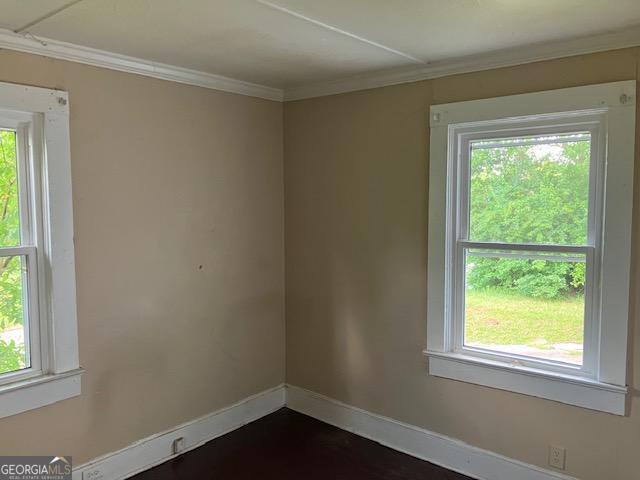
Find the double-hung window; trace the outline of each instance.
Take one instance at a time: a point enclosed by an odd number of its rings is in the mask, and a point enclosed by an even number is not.
[[[0,417],[10,415],[58,401],[80,393],[75,294],[75,283],[69,142],[68,96],[66,92],[2,83],[0,87]]]
[[[34,207],[39,201],[33,194],[40,189],[30,187],[32,181],[36,181],[28,152],[28,127],[32,118],[27,114],[5,112],[0,114],[0,384],[42,370],[42,356],[40,350],[40,335],[38,289],[39,291],[37,245],[42,243],[37,211]]]
[[[436,106],[431,108],[431,143],[428,290],[428,349],[430,374],[499,388],[620,414],[624,413],[627,340],[632,189],[635,129],[635,82],[631,81]]]

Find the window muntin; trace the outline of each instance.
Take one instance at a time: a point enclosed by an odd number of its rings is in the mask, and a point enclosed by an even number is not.
[[[521,118],[517,122],[458,130],[455,141],[459,149],[457,173],[456,218],[453,240],[454,264],[452,298],[454,350],[469,355],[524,365],[591,376],[595,368],[597,351],[597,317],[593,315],[592,306],[597,304],[594,272],[598,270],[596,251],[598,224],[596,220],[600,179],[599,145],[602,120],[591,114],[580,120],[564,118],[542,123],[536,118]]]

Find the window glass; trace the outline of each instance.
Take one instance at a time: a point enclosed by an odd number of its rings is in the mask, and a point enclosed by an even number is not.
[[[29,367],[29,361],[26,342],[27,332],[24,311],[25,280],[24,258],[20,256],[11,256],[7,257],[0,257],[0,374],[11,372]]]
[[[24,307],[26,277],[25,260],[23,256],[17,255],[0,256],[0,374],[19,370],[29,366],[27,338],[27,331]],[[16,132],[9,130],[0,130],[0,247],[15,247],[20,245],[20,214],[19,210]]]
[[[470,159],[469,240],[475,241],[511,243],[585,245],[587,240],[590,151],[590,133],[570,134],[474,141],[471,145]]]
[[[583,361],[583,346],[585,301],[584,294],[586,260],[584,254],[552,254],[537,252],[503,252],[473,249],[467,252],[465,273],[464,338],[465,346],[571,364],[581,365]]]
[[[18,194],[17,153],[17,136],[15,131],[0,129],[0,247],[18,246],[20,243],[20,218]]]

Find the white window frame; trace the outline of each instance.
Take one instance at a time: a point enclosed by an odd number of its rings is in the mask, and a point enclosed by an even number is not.
[[[635,131],[636,81],[626,81],[489,99],[431,106],[428,261],[427,346],[425,353],[429,358],[429,371],[432,375],[512,391],[621,415],[625,414],[626,392],[627,335],[629,316],[629,287]],[[466,215],[468,211],[468,180],[469,142],[475,138],[519,136],[561,132],[590,131],[592,138],[588,233],[587,245],[555,247],[473,242],[466,240]],[[464,288],[461,261],[461,249],[484,245],[492,249],[503,247],[531,251],[549,250],[584,254],[589,257],[585,301],[585,345],[583,367],[464,346],[462,342]]]
[[[47,405],[80,394],[81,390],[77,327],[70,150],[68,93],[62,91],[0,82],[0,125],[14,129],[18,136],[18,166],[20,209],[23,239],[20,246],[15,248],[0,248],[0,255],[14,254],[24,256],[29,263],[26,275],[28,297],[27,306],[29,319],[25,339],[31,354],[30,368],[0,375],[0,418]]]

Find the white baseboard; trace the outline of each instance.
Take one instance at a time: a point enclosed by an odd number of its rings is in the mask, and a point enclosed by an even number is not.
[[[287,407],[291,409],[367,438],[394,449],[479,480],[576,480],[575,478],[512,459],[412,425],[407,424],[360,409],[305,389],[293,386],[287,386]]]
[[[298,387],[281,385],[247,398],[235,404],[194,420],[136,442],[120,450],[95,459],[74,469],[73,480],[122,480],[162,463],[176,456],[172,452],[173,439],[180,437],[185,438],[185,448],[181,453],[194,449],[211,440],[271,413],[285,406],[340,428],[370,439],[389,447],[479,480],[577,480],[569,476],[522,462],[466,444],[460,441],[351,406],[325,396]]]
[[[185,438],[185,448],[181,453],[194,449],[211,440],[271,413],[285,406],[286,399],[285,386],[281,385],[247,398],[235,404],[163,432],[156,434],[134,443],[122,449],[91,461],[74,469],[73,480],[122,480],[166,461],[175,456],[172,452],[173,440],[180,437]]]

